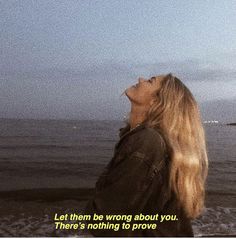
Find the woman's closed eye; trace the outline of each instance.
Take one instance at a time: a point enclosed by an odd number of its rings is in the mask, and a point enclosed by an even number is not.
[[[157,78],[153,77],[150,77],[152,78],[148,80],[148,82],[153,83],[153,81]]]

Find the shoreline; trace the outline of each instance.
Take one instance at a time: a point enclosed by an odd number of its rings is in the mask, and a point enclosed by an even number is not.
[[[94,188],[35,188],[33,189],[26,189],[6,191],[0,191],[0,205],[2,225],[0,227],[0,237],[5,236],[23,236],[44,237],[50,236],[57,237],[64,236],[62,237],[74,236],[69,232],[59,231],[55,231],[53,220],[55,213],[62,214],[69,213],[82,213],[88,200],[94,194]],[[192,221],[195,237],[230,237],[235,236],[235,230],[231,227],[234,225],[236,208],[235,207],[235,194],[231,193],[225,196],[223,192],[211,191],[206,196],[206,207],[203,211],[201,216]],[[231,204],[224,205],[221,201],[226,199],[231,200]],[[78,235],[75,231],[75,236],[83,237],[85,234]],[[19,231],[15,231],[15,226],[17,225]],[[4,230],[8,227],[8,231]]]
[[[93,195],[94,189],[92,188],[35,188],[33,189],[23,189],[7,191],[0,191],[0,199],[5,199],[19,201],[33,201],[37,200],[44,201],[52,202],[57,201],[71,200],[75,200],[82,201],[87,200]]]
[[[54,202],[69,200],[84,201],[89,200],[92,196],[94,192],[95,188],[34,188],[30,189],[21,189],[5,191],[0,191],[0,200],[4,200],[25,201],[23,202],[31,201]],[[236,195],[235,193],[225,193],[221,191],[206,191],[206,197],[205,201],[206,207],[226,207],[233,208],[235,207]]]

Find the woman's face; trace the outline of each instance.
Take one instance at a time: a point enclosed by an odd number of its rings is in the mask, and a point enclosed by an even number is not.
[[[129,99],[132,102],[140,105],[147,106],[152,104],[152,102],[155,98],[154,96],[156,91],[160,88],[160,82],[162,78],[163,80],[163,76],[155,76],[157,77],[152,77],[149,79],[140,78],[138,79],[138,83],[132,86],[125,90],[125,93],[126,95]]]

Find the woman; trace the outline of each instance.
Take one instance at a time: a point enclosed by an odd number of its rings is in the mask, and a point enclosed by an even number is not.
[[[157,76],[147,80],[140,78],[138,84],[127,89],[125,93],[131,103],[130,117],[127,126],[121,129],[119,142],[116,144],[113,158],[97,181],[94,195],[87,205],[85,213],[92,215],[97,214],[104,216],[102,221],[91,220],[89,230],[94,236],[127,236],[131,237],[162,236],[193,236],[191,220],[199,216],[204,206],[205,183],[208,167],[204,132],[197,103],[188,88],[177,78],[172,74]],[[106,215],[132,215],[131,220],[117,218],[113,221],[107,220]],[[135,215],[149,215],[148,221],[138,221],[134,220]],[[176,220],[173,216],[171,220],[162,220],[164,215],[176,215]],[[147,224],[155,223],[157,228],[147,228]],[[146,224],[139,227],[135,224]],[[93,228],[91,225],[97,224],[101,223]],[[130,228],[124,226],[130,223]],[[158,218],[154,217],[158,213]]]

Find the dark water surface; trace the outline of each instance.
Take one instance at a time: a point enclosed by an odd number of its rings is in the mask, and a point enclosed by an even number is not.
[[[118,137],[118,130],[124,123],[117,121],[74,121],[52,120],[14,120],[0,119],[0,126],[0,236],[86,236],[83,231],[70,232],[56,231],[51,216],[56,212],[71,212],[80,213],[92,191],[97,178],[113,155],[113,149]],[[209,159],[209,173],[207,187],[206,208],[202,216],[193,222],[194,231],[196,236],[226,235],[236,235],[236,126],[217,125],[205,125]]]

